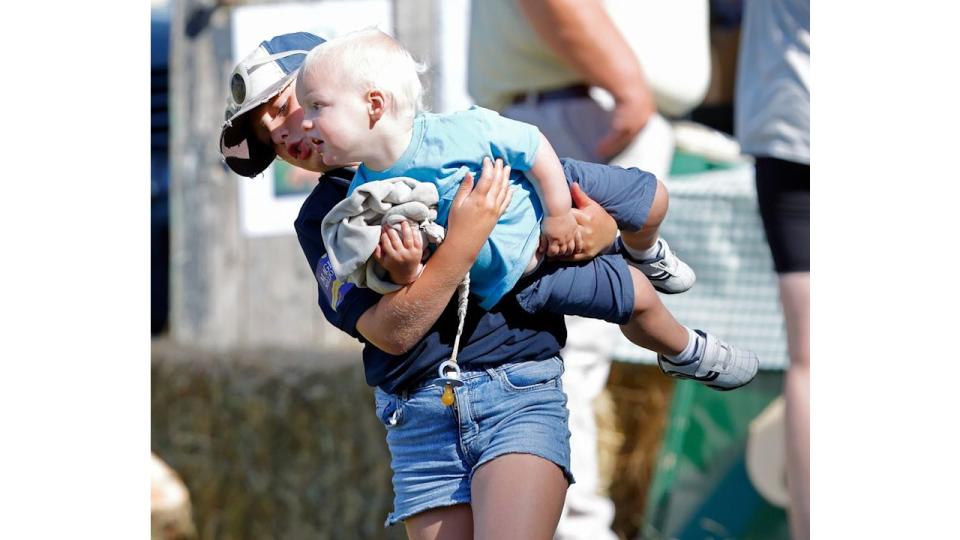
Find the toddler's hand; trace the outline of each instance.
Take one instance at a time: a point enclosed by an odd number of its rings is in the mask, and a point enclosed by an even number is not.
[[[373,256],[388,272],[392,282],[401,285],[406,285],[415,281],[422,271],[423,241],[420,231],[410,226],[407,221],[403,221],[399,232],[393,228],[385,225],[381,232],[380,243],[375,249]]]
[[[545,254],[549,257],[574,255],[582,250],[582,241],[575,217],[571,211],[559,216],[547,216],[542,219],[542,233],[540,243],[540,252]]]
[[[571,261],[580,261],[592,259],[615,241],[618,229],[616,221],[602,207],[583,192],[578,183],[573,183],[571,187],[571,195],[574,206],[572,212],[577,222],[582,241],[581,245],[582,251],[562,259]]]

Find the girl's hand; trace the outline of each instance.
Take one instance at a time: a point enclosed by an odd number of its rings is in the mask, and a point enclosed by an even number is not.
[[[577,222],[582,239],[582,251],[569,257],[561,257],[562,260],[579,261],[593,258],[610,245],[616,238],[618,227],[616,221],[597,203],[591,199],[583,192],[578,183],[574,183],[571,188],[571,194],[574,208],[572,212]]]
[[[481,247],[486,241],[498,220],[510,204],[512,193],[509,186],[510,166],[504,166],[500,158],[493,162],[488,158],[484,158],[481,175],[474,189],[474,181],[472,173],[467,173],[453,201],[448,220],[448,228],[445,243],[453,237],[455,245],[472,258],[475,258]]]

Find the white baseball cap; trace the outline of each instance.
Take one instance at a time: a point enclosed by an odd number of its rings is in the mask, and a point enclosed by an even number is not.
[[[277,156],[272,144],[258,141],[247,113],[260,105],[269,101],[293,81],[307,53],[326,40],[310,33],[298,32],[278,36],[263,42],[237,65],[231,75],[224,124],[221,129],[220,151],[225,163],[240,176],[253,177],[264,171]]]

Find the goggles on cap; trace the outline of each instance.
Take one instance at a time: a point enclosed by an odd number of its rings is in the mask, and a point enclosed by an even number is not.
[[[298,50],[290,50],[241,62],[235,68],[230,78],[230,102],[225,112],[225,119],[229,119],[240,110],[247,99],[257,96],[250,91],[252,79],[252,74],[257,68],[283,58],[298,54],[306,55],[310,51]]]

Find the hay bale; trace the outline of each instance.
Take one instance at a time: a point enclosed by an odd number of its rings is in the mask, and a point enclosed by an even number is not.
[[[269,350],[212,352],[178,346],[168,342],[155,342],[153,347],[151,375],[152,448],[182,475],[192,500],[199,539],[282,538],[375,539],[405,537],[402,527],[383,528],[383,520],[392,507],[391,474],[383,427],[375,417],[372,390],[365,384],[361,362],[356,353]]]
[[[152,449],[179,472],[190,494],[198,539],[282,538],[395,539],[405,538],[403,527],[382,528],[383,520],[392,507],[391,469],[382,426],[375,417],[372,390],[365,383],[360,359],[356,352],[267,350],[211,352],[160,340],[154,342],[151,369]],[[673,381],[654,367],[614,361],[606,389],[596,403],[601,484],[616,505],[614,528],[623,538],[633,538],[640,529],[649,486],[672,395]]]

